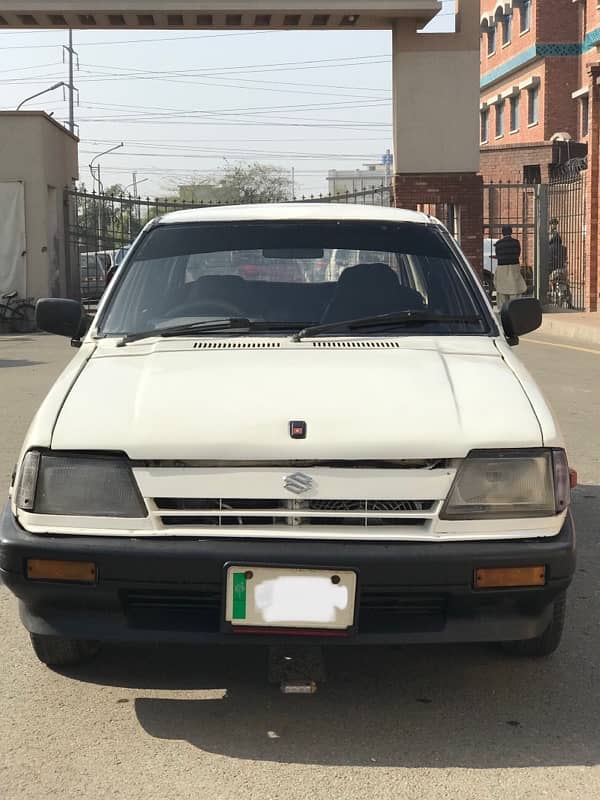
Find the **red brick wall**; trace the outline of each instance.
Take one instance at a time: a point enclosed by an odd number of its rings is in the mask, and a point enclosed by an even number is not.
[[[504,136],[500,139],[496,139],[495,132],[497,106],[490,104],[490,123],[489,144],[494,145],[539,142],[547,141],[543,124],[547,113],[546,82],[546,74],[547,62],[543,60],[538,60],[527,67],[510,75],[505,79],[484,90],[481,94],[481,100],[490,103],[499,95],[528,80],[533,77],[540,78],[538,124],[530,127],[528,123],[528,94],[526,90],[520,92],[520,124],[519,131],[515,133],[510,132],[509,100],[505,101],[504,110],[505,115]],[[572,103],[569,93],[568,100]]]
[[[513,144],[488,147],[482,147],[480,152],[481,162],[480,170],[485,183],[523,183],[523,170],[526,165],[540,165],[542,182],[547,183],[550,176],[550,166],[553,161],[553,147],[549,142],[523,145]]]
[[[394,199],[396,208],[415,209],[422,205],[456,204],[460,209],[460,221],[461,247],[474,269],[480,272],[482,268],[483,232],[483,183],[480,175],[473,173],[442,173],[438,174],[395,174],[394,179]]]
[[[543,140],[548,141],[554,133],[567,131],[573,139],[577,139],[579,132],[578,102],[572,98],[572,93],[579,89],[579,79],[578,70],[579,60],[577,56],[546,59],[545,78],[543,88],[544,100],[543,123]]]
[[[579,4],[570,0],[534,0],[534,13],[536,20],[537,43],[565,43],[577,41],[579,36],[580,20]]]

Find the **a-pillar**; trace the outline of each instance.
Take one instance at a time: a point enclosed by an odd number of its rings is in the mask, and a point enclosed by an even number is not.
[[[456,33],[418,33],[415,20],[400,20],[394,23],[393,38],[394,198],[397,207],[414,208],[423,205],[454,205],[458,211],[457,229],[461,246],[475,269],[482,270],[483,246],[483,185],[479,170],[479,82],[480,60],[479,0],[456,0]]]
[[[600,266],[598,262],[600,246],[599,237],[600,159],[600,63],[588,66],[589,84],[589,121],[588,144],[588,167],[585,173],[586,179],[586,230],[588,234],[585,239],[585,263],[586,267],[585,284],[585,308],[589,311],[598,311],[599,272]]]

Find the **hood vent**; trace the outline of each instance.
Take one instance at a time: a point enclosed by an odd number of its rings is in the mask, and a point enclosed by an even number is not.
[[[194,342],[193,349],[275,349],[281,346],[280,342],[266,341],[236,341],[234,342],[228,341],[219,342],[213,341]]]
[[[366,348],[400,348],[400,343],[396,341],[384,340],[379,340],[377,341],[317,341],[313,342],[313,347],[318,348],[343,348],[347,349]]]

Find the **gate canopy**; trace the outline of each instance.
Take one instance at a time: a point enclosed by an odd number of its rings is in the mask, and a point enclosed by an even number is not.
[[[415,20],[419,27],[432,19],[443,6],[438,0],[118,0],[0,0],[0,28],[35,28],[112,29],[141,29],[156,28],[229,30],[234,29],[382,29],[391,28],[396,20]]]

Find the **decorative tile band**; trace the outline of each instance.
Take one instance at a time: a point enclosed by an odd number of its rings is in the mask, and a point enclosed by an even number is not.
[[[578,56],[599,45],[600,45],[600,27],[587,33],[582,42],[547,44],[538,44],[527,49],[508,61],[481,76],[479,88],[484,89],[539,58],[546,58]]]

